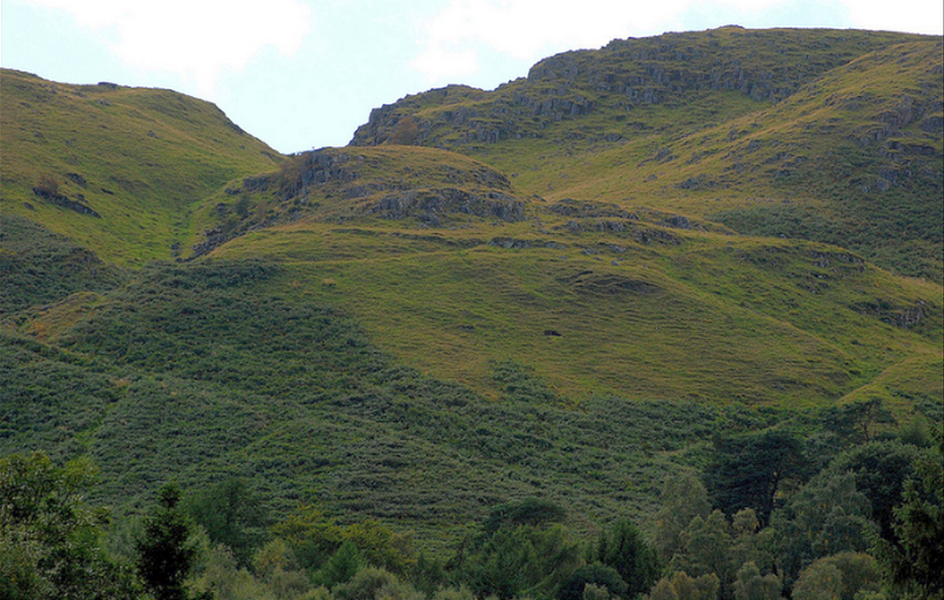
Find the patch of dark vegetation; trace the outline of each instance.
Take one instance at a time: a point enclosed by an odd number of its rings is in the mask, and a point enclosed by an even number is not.
[[[777,203],[724,211],[713,214],[711,218],[744,235],[801,239],[828,243],[848,248],[879,265],[909,276],[923,277],[941,283],[944,270],[944,244],[940,236],[940,217],[935,218],[932,214],[921,215],[920,207],[913,207],[900,213],[895,222],[903,221],[900,226],[892,227],[882,219],[869,219],[861,224],[851,217],[831,216],[789,203]],[[925,230],[911,239],[902,239],[902,232]],[[877,211],[885,210],[876,206]]]
[[[654,294],[661,291],[660,287],[652,283],[615,274],[595,273],[591,271],[583,271],[574,275],[561,279],[561,282],[584,294],[610,296],[627,294],[632,295]]]
[[[506,249],[520,249],[541,248],[562,249],[567,246],[555,241],[549,241],[541,239],[521,239],[503,236],[496,236],[489,240],[488,245],[494,247]]]
[[[82,214],[92,216],[101,219],[101,215],[84,203],[84,198],[80,194],[79,201],[73,200],[60,193],[59,183],[50,175],[47,174],[42,176],[38,184],[31,189],[35,195],[48,201],[57,206]],[[70,173],[69,176],[77,175]],[[83,182],[85,180],[78,176]]]
[[[478,193],[454,188],[434,189],[410,190],[386,195],[365,210],[366,214],[388,219],[401,219],[413,217],[432,226],[440,226],[447,215],[454,214],[462,214],[485,218],[497,218],[504,221],[513,222],[524,220],[524,206],[522,202],[507,194],[495,192]]]
[[[902,329],[914,329],[923,326],[927,318],[936,312],[934,306],[925,301],[918,301],[909,306],[901,306],[882,299],[851,304],[849,308],[861,314],[877,317],[884,322]]]
[[[638,220],[638,216],[614,204],[598,202],[589,202],[576,200],[568,198],[554,203],[548,208],[552,213],[573,218],[611,218],[633,220]]]
[[[601,232],[632,240],[642,244],[657,243],[668,245],[678,245],[682,244],[682,239],[664,228],[651,226],[631,220],[597,219],[570,220],[564,225],[556,227],[556,229],[572,233],[593,232]]]
[[[0,314],[59,301],[76,292],[83,291],[100,292],[113,289],[126,280],[128,274],[121,269],[105,263],[94,253],[24,218],[11,214],[3,216],[3,226],[0,230],[0,281]]]

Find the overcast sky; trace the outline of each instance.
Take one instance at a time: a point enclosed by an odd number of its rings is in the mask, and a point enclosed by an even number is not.
[[[0,65],[30,72],[48,79],[70,83],[112,82],[126,85],[169,88],[215,102],[240,126],[284,153],[347,144],[357,126],[367,121],[370,109],[411,94],[455,82],[488,89],[525,74],[540,59],[563,50],[600,47],[615,38],[654,36],[667,31],[701,30],[734,23],[747,27],[820,27],[877,29],[941,35],[944,27],[942,0],[623,0],[227,0],[2,0],[0,7]]]

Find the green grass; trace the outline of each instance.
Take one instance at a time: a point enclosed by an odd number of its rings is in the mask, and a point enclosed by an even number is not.
[[[808,243],[754,240],[709,234],[681,233],[681,245],[642,244],[615,237],[557,232],[537,237],[528,224],[443,232],[413,239],[397,228],[352,228],[312,223],[251,234],[219,249],[216,256],[241,259],[258,256],[276,258],[287,270],[272,285],[271,292],[345,307],[383,350],[436,377],[463,383],[493,398],[499,389],[491,378],[491,361],[513,360],[529,366],[554,389],[573,399],[609,393],[632,397],[700,400],[715,403],[741,401],[812,406],[850,393],[893,364],[915,356],[940,356],[942,299],[939,286],[893,277],[836,248]],[[532,248],[508,249],[489,246],[490,231],[533,242]],[[918,323],[903,329],[895,324],[920,301],[925,303]],[[543,247],[551,240],[561,247]]]
[[[537,64],[527,79],[518,79],[490,93],[454,87],[411,96],[381,110],[354,137],[355,144],[386,144],[400,119],[409,116],[420,124],[416,143],[450,148],[480,159],[508,173],[521,193],[556,200],[567,198],[614,202],[630,209],[645,207],[716,219],[746,234],[796,237],[846,246],[901,274],[941,281],[942,264],[942,139],[940,134],[941,38],[883,33],[723,28],[719,30],[614,42],[601,50],[564,53]],[[643,90],[655,95],[638,97]]]
[[[406,111],[417,117],[416,143],[439,143],[462,152],[418,146],[347,147],[281,158],[233,125],[213,106],[168,91],[53,84],[25,74],[3,71],[3,212],[0,233],[0,454],[41,447],[59,458],[90,455],[103,471],[95,502],[114,503],[122,515],[148,504],[161,483],[174,478],[195,491],[234,476],[248,478],[277,517],[306,501],[320,504],[348,523],[375,516],[398,530],[415,529],[422,546],[444,548],[470,531],[496,503],[538,495],[564,504],[582,534],[621,515],[644,520],[653,513],[663,476],[704,462],[712,434],[756,430],[793,420],[809,428],[823,407],[879,397],[903,422],[917,413],[938,415],[944,398],[944,291],[932,269],[940,262],[938,171],[923,172],[942,151],[920,118],[861,148],[851,136],[895,109],[903,93],[926,105],[939,92],[937,41],[895,34],[807,31],[753,32],[725,30],[614,43],[604,50],[548,58],[531,75],[492,92],[453,87],[416,96],[378,112],[369,143],[383,142]],[[658,66],[660,102],[628,105],[605,75],[653,80]],[[68,201],[88,204],[101,218],[66,209],[31,191],[49,172]],[[760,90],[704,86],[707,63],[727,82],[736,58]],[[885,192],[851,193],[888,165],[912,169]],[[875,266],[871,260],[914,264],[912,279]],[[531,101],[549,102],[540,115]]]
[[[186,251],[199,231],[190,214],[195,206],[230,180],[273,168],[283,159],[277,152],[237,127],[214,105],[167,90],[128,88],[110,85],[78,86],[49,82],[30,74],[4,69],[2,75],[2,121],[4,149],[0,170],[3,214],[25,216],[93,251],[108,262],[139,266],[148,260],[169,258],[179,251]],[[32,192],[45,175],[58,183],[58,193],[70,201],[90,207],[100,218],[64,208]]]
[[[301,502],[317,502],[349,521],[374,516],[401,529],[415,529],[422,544],[438,546],[456,541],[497,502],[540,494],[572,507],[575,522],[585,530],[618,514],[649,512],[661,478],[685,465],[687,448],[699,448],[712,425],[725,411],[688,402],[629,401],[601,396],[583,400],[578,411],[549,402],[539,375],[511,362],[493,366],[505,388],[491,401],[462,386],[438,380],[400,365],[374,347],[349,317],[315,302],[263,293],[293,271],[283,264],[217,261],[189,266],[151,265],[124,287],[110,293],[93,311],[49,336],[45,345],[19,334],[3,335],[0,361],[3,377],[1,453],[40,447],[59,459],[88,454],[102,470],[94,501],[114,504],[123,512],[146,506],[160,482],[172,479],[195,491],[232,475],[251,480],[273,513],[283,515]],[[768,422],[760,415],[743,426],[756,427]]]

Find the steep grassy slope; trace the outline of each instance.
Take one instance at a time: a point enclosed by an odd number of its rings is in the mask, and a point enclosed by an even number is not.
[[[128,509],[149,501],[159,483],[171,477],[194,490],[225,477],[243,476],[253,483],[276,515],[304,502],[317,502],[347,520],[376,516],[403,529],[415,529],[424,543],[454,541],[495,502],[538,494],[572,506],[576,522],[590,528],[590,521],[651,510],[653,491],[664,476],[689,461],[685,451],[700,448],[715,419],[727,420],[725,410],[688,403],[629,402],[600,398],[586,401],[579,412],[549,403],[540,383],[518,365],[505,363],[499,370],[508,389],[497,403],[459,386],[439,381],[398,365],[372,347],[355,325],[342,314],[311,301],[274,296],[270,285],[295,273],[282,265],[256,261],[216,261],[182,266],[153,265],[143,269],[127,287],[103,297],[78,299],[31,314],[17,332],[0,337],[0,370],[4,392],[0,397],[0,452],[42,447],[58,458],[87,454],[102,468],[99,499]],[[766,425],[773,415],[748,412],[733,426],[750,428]],[[64,311],[79,318],[60,319]]]
[[[107,83],[87,87],[50,82],[29,74],[5,69],[0,74],[3,149],[0,171],[3,213],[25,216],[97,253],[104,259],[126,265],[139,265],[148,260],[173,256],[178,248],[189,246],[194,233],[190,213],[195,204],[233,178],[274,168],[281,159],[279,154],[235,125],[214,105],[167,90],[127,88]]]
[[[464,221],[485,219],[503,222],[514,222],[524,220],[526,201],[516,197],[506,176],[483,164],[462,155],[435,149],[398,147],[349,150],[329,149],[303,153],[286,160],[279,171],[246,178],[209,199],[197,213],[198,220],[206,226],[201,242],[193,247],[193,256],[202,255],[225,242],[253,230],[303,220],[315,220],[339,223],[355,219],[408,220],[426,227],[457,227]]]
[[[613,43],[605,50],[554,57],[495,93],[452,87],[375,112],[371,144],[277,158],[206,104],[163,91],[55,85],[23,74],[3,72],[3,225],[0,250],[0,454],[41,447],[62,458],[89,454],[103,470],[98,499],[129,511],[149,501],[161,483],[173,477],[195,490],[234,475],[249,478],[278,517],[299,503],[318,502],[348,522],[373,515],[434,545],[459,538],[497,502],[539,494],[565,504],[582,531],[621,515],[651,515],[663,475],[705,462],[712,434],[757,430],[789,420],[799,432],[815,427],[820,409],[855,400],[881,399],[901,420],[939,416],[944,396],[944,290],[939,282],[902,277],[877,267],[857,253],[807,231],[874,217],[875,231],[860,228],[862,249],[897,236],[908,244],[886,246],[910,258],[936,243],[926,222],[941,205],[926,202],[940,174],[922,171],[942,148],[935,126],[934,40],[863,32],[752,32],[727,30]],[[875,185],[872,168],[884,169],[886,212],[853,201],[847,186]],[[887,111],[884,130],[859,129]],[[907,111],[896,108],[903,94],[914,100]],[[849,173],[826,178],[823,164]],[[780,231],[776,219],[807,229]]]
[[[445,88],[410,97],[375,111],[353,138],[354,145],[373,145],[393,142],[443,146],[473,155],[511,174],[519,190],[551,199],[574,198],[618,203],[628,208],[641,205],[696,216],[710,215],[745,233],[796,237],[844,245],[904,274],[941,280],[942,168],[942,52],[940,38],[861,32],[726,29],[614,42],[600,50],[565,53],[538,63],[527,77],[488,92],[466,88]]]
[[[245,233],[222,245],[206,242],[213,256],[240,259],[264,257],[281,261],[287,273],[272,292],[345,307],[385,351],[437,377],[460,382],[494,398],[500,387],[492,372],[494,363],[511,360],[526,364],[572,403],[593,394],[616,394],[630,397],[813,404],[850,394],[896,363],[918,357],[934,373],[940,372],[941,292],[939,285],[895,278],[865,263],[858,255],[822,244],[739,237],[716,225],[670,213],[569,200],[552,203],[520,194],[504,177],[480,163],[447,151],[401,146],[318,151],[295,156],[281,172],[247,180],[227,190],[217,229]]]

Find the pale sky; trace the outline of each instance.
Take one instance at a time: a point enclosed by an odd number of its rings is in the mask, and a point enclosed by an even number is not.
[[[702,30],[735,23],[750,28],[785,27],[820,27],[886,30],[941,35],[944,28],[944,3],[938,0],[591,0],[231,0],[2,0],[0,7],[0,65],[30,72],[47,79],[68,83],[112,82],[124,85],[169,88],[216,103],[238,125],[284,153],[348,144],[357,126],[367,121],[370,110],[410,94],[456,82],[490,90],[505,82],[526,75],[532,63],[563,50],[600,47],[615,38],[653,36],[668,31]]]

